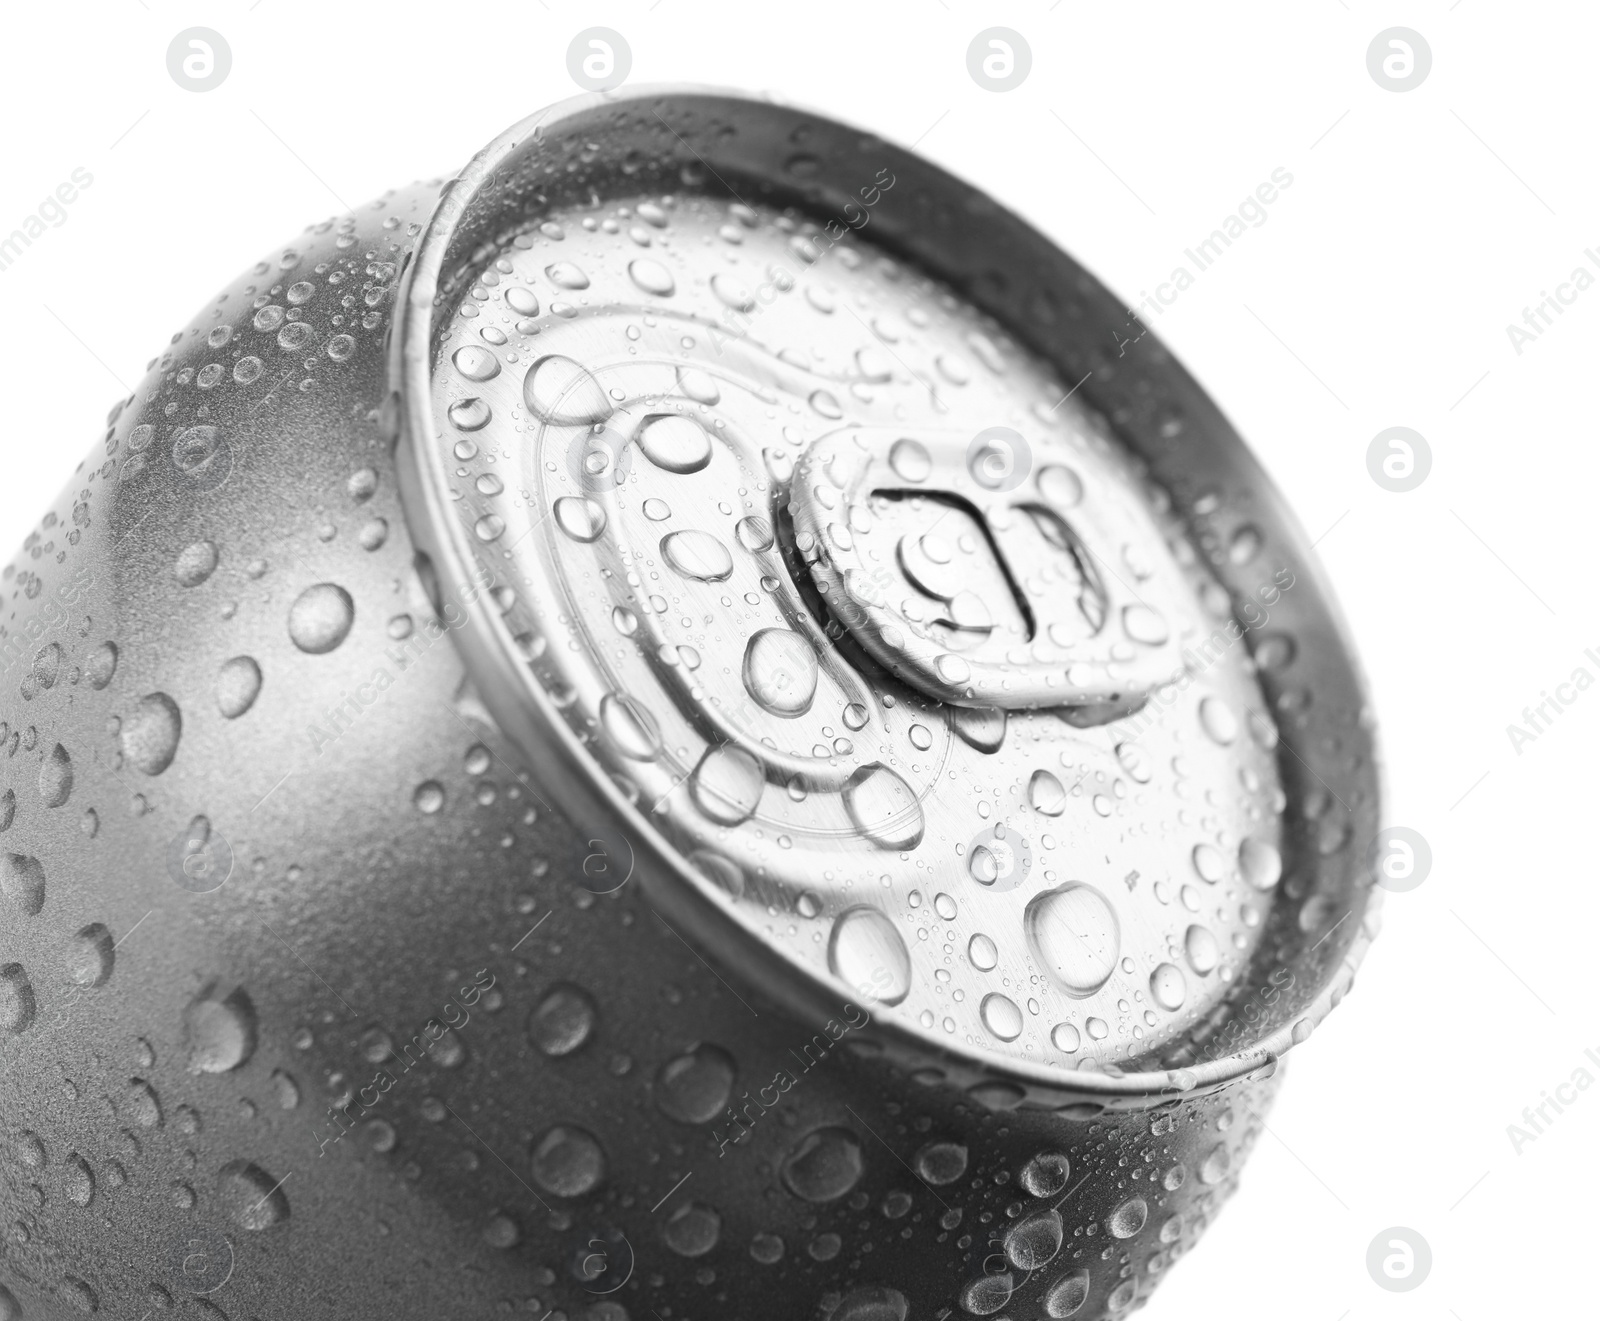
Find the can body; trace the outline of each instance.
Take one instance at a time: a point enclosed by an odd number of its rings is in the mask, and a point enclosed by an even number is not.
[[[718,956],[643,884],[591,885],[595,835],[563,810],[560,761],[503,734],[461,645],[465,609],[428,581],[395,447],[389,338],[400,282],[441,186],[396,192],[347,219],[314,227],[233,283],[166,349],[4,577],[0,848],[0,1318],[198,1305],[204,1315],[399,1317],[507,1312],[591,1318],[817,1316],[856,1321],[1026,1309],[1052,1316],[1114,1316],[1144,1297],[1230,1193],[1277,1084],[1275,1051],[1218,1085],[1135,1096],[1068,1094],[1043,1105],[1029,1085],[886,1042],[869,999],[813,1013]]]

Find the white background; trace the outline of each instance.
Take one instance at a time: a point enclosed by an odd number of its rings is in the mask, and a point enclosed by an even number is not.
[[[1600,688],[1583,695],[1550,731],[1515,754],[1505,727],[1580,664],[1600,679],[1600,615],[1595,590],[1597,288],[1518,356],[1505,328],[1600,246],[1600,198],[1595,177],[1597,19],[1579,7],[1318,0],[1245,6],[968,1],[764,6],[679,0],[423,6],[112,1],[9,8],[0,35],[0,233],[8,232],[81,165],[95,182],[0,280],[0,355],[7,392],[0,441],[0,539],[15,546],[101,434],[107,409],[223,283],[306,225],[412,179],[449,172],[513,120],[573,92],[564,52],[579,29],[604,24],[632,45],[632,82],[694,81],[770,90],[910,143],[1030,218],[1133,303],[1280,165],[1295,183],[1154,326],[1240,426],[1321,546],[1369,673],[1389,765],[1389,821],[1424,832],[1435,864],[1420,889],[1389,897],[1385,931],[1345,1004],[1292,1060],[1284,1093],[1233,1204],[1156,1295],[1146,1317],[1459,1318],[1595,1313],[1592,1243],[1600,1087],[1586,1093],[1539,1139],[1515,1153],[1505,1128],[1600,1049],[1596,993],[1595,757]],[[1416,1228],[1433,1247],[1432,1275],[1410,1294],[1380,1291],[1364,1266],[1369,1241],[1391,1224]],[[1012,93],[982,91],[965,71],[968,42],[993,24],[1018,29],[1033,48],[1032,74]],[[1388,494],[1369,478],[1364,453],[1376,432],[1414,427],[1432,444],[1433,472],[1413,493]],[[166,71],[167,43],[192,24],[218,29],[232,46],[232,74],[209,94],[182,91]],[[1371,38],[1395,24],[1421,31],[1434,52],[1430,77],[1404,95],[1380,89],[1365,67]]]

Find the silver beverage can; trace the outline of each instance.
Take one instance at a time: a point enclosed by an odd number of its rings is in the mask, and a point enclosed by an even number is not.
[[[1377,924],[1368,850],[1380,813],[1373,729],[1344,627],[1301,529],[1216,406],[1107,290],[1021,219],[909,151],[807,111],[717,90],[645,89],[568,100],[510,129],[452,179],[416,185],[307,231],[235,280],[168,344],[0,582],[0,1319],[163,1314],[218,1318],[516,1316],[592,1321],[1119,1316],[1142,1303],[1231,1192],[1277,1086],[1280,1061],[1344,995]]]

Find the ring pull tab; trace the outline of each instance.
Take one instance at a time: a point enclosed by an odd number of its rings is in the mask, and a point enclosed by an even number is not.
[[[1011,709],[1071,708],[1062,714],[1088,724],[1134,709],[1157,687],[1175,681],[1184,667],[1181,640],[1192,613],[1187,585],[1132,469],[1114,454],[1085,446],[1034,458],[1021,435],[997,426],[976,436],[854,428],[819,438],[802,455],[789,489],[795,547],[832,614],[873,658],[919,690],[948,704]]]

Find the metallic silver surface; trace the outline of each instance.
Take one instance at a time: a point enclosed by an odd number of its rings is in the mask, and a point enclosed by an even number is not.
[[[693,1317],[1114,1316],[1142,1300],[1230,1192],[1275,1086],[1279,1058],[1339,1000],[1376,925],[1362,852],[1377,823],[1372,737],[1348,646],[1304,538],[1224,420],[1150,335],[1130,342],[1117,303],[1067,258],[991,202],[902,150],[807,113],[723,93],[649,90],[569,101],[509,131],[448,184],[419,185],[308,233],[234,282],[167,350],[3,580],[0,709],[0,1317],[201,1306],[243,1315]]]

